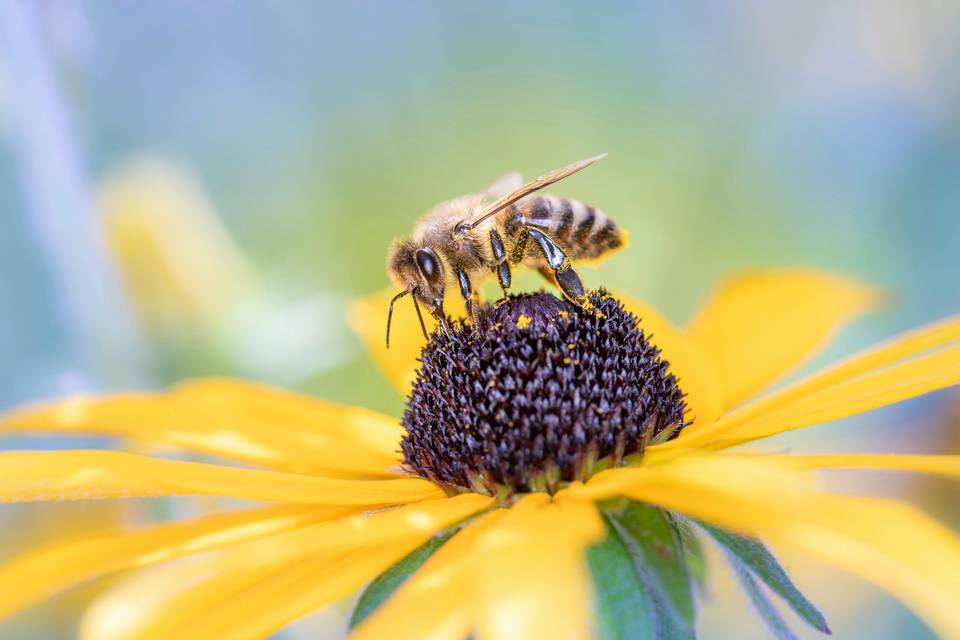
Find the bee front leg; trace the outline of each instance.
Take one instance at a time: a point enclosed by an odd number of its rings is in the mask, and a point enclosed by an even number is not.
[[[456,274],[461,294],[465,300],[466,310],[471,322],[476,326],[479,310],[477,301],[475,300],[471,282],[467,273],[461,268],[457,268],[455,272]]]
[[[552,272],[553,277],[566,298],[579,306],[583,304],[585,293],[581,280],[571,266],[570,260],[562,249],[547,235],[539,229],[532,227],[527,227],[526,232],[543,254],[546,264]]]
[[[436,305],[431,311],[431,313],[437,322],[446,337],[450,337],[450,333],[446,317],[446,314],[441,305]]]

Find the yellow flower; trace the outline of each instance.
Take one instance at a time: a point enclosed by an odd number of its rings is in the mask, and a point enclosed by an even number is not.
[[[162,369],[179,363],[203,361],[205,367],[231,371],[284,384],[293,384],[334,365],[343,357],[340,332],[332,329],[329,321],[340,314],[341,302],[331,293],[313,292],[305,297],[296,283],[267,283],[227,229],[199,177],[180,164],[160,156],[138,155],[120,164],[97,186],[105,238],[131,300],[147,333],[160,344],[167,357],[157,359]]]
[[[255,271],[222,224],[200,181],[192,174],[171,161],[151,156],[140,156],[126,162],[101,182],[98,191],[98,199],[103,210],[105,234],[112,254],[120,267],[132,300],[136,303],[141,318],[150,329],[169,333],[216,325],[229,309],[255,287]]]
[[[945,637],[960,637],[960,538],[908,505],[890,500],[828,493],[815,487],[813,470],[839,467],[905,470],[960,477],[960,457],[886,454],[789,455],[727,449],[780,433],[856,414],[960,383],[960,316],[901,335],[764,396],[756,397],[815,353],[839,327],[875,305],[877,293],[858,283],[812,271],[794,270],[743,275],[720,287],[688,328],[676,327],[644,304],[625,302],[674,374],[669,376],[647,343],[616,317],[587,316],[563,326],[627,333],[630,344],[569,345],[569,354],[528,351],[530,362],[514,362],[495,349],[488,363],[495,376],[444,357],[438,346],[428,350],[403,423],[386,416],[236,380],[197,380],[164,392],[72,398],[21,408],[0,419],[4,432],[35,430],[107,434],[267,469],[177,461],[113,451],[0,452],[0,498],[11,502],[173,495],[211,495],[274,503],[185,521],[88,537],[27,553],[0,566],[0,615],[8,615],[73,585],[111,572],[150,566],[119,585],[90,609],[81,630],[85,638],[261,638],[363,586],[406,557],[415,571],[354,629],[356,638],[578,638],[596,631],[593,607],[590,570],[602,563],[625,498],[689,517],[719,530],[752,536],[808,554],[866,578],[897,595]],[[619,388],[600,390],[605,401],[643,402],[650,418],[626,445],[607,418],[605,406],[592,406],[573,378],[557,381],[537,361],[556,357],[577,371],[615,352],[650,374],[654,386],[631,387],[620,366],[600,361],[600,380],[618,380]],[[390,352],[383,347],[385,296],[358,304],[351,317],[386,374],[407,394],[423,342],[412,310],[398,310]],[[489,460],[470,459],[471,438],[493,437],[488,425],[472,425],[475,414],[464,398],[506,411],[498,402],[572,403],[547,432],[557,443],[530,443],[501,425],[496,433],[513,447],[488,450]],[[529,311],[531,297],[522,311],[534,320],[510,331],[547,339],[553,320]],[[454,355],[473,338],[459,332],[442,344]],[[463,378],[476,381],[469,391],[443,385]],[[462,414],[465,427],[429,417]],[[590,447],[579,449],[582,432],[600,434]],[[520,383],[539,388],[521,397],[510,389]],[[613,453],[595,444],[610,434]],[[504,362],[521,371],[514,380]]]

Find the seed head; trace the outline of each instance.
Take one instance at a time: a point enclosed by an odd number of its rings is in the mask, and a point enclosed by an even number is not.
[[[407,431],[401,442],[405,468],[455,491],[474,491],[504,497],[529,491],[555,491],[570,481],[583,480],[602,468],[620,464],[626,456],[641,453],[647,444],[675,437],[684,425],[684,397],[661,354],[637,326],[637,318],[603,290],[589,294],[583,309],[547,293],[519,295],[483,308],[476,324],[455,323],[449,333],[435,332],[421,354],[421,364],[401,422]]]

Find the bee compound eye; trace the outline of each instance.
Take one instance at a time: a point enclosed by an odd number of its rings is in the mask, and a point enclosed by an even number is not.
[[[419,249],[416,253],[415,258],[418,268],[422,275],[428,280],[432,280],[436,278],[439,271],[438,261],[432,251],[428,249]]]

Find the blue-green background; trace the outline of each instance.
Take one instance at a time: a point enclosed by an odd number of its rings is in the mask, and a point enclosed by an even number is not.
[[[105,1],[41,3],[42,44],[55,66],[59,96],[72,124],[74,150],[90,185],[132,153],[162,153],[197,171],[228,228],[271,285],[348,300],[386,285],[383,263],[386,246],[433,203],[480,187],[509,170],[531,175],[605,150],[610,158],[554,190],[596,204],[631,231],[632,247],[587,276],[588,284],[622,288],[656,303],[676,320],[688,319],[713,281],[738,267],[803,264],[851,273],[893,290],[894,306],[844,335],[834,355],[960,308],[960,4],[882,0],[874,2],[548,3],[356,2],[143,2]],[[118,386],[78,352],[58,303],[63,294],[31,228],[30,199],[14,143],[19,90],[0,57],[0,406],[73,389]],[[941,394],[850,423],[848,432],[819,428],[794,441],[810,449],[956,451],[950,394]],[[395,412],[402,407],[335,314],[329,328],[347,342],[342,357],[298,383],[306,391]],[[822,603],[841,637],[918,637],[924,630],[898,605],[871,591],[871,601],[846,615],[842,598]],[[158,386],[186,374],[231,373],[230,360],[197,349],[152,343],[141,380]],[[951,511],[925,483],[888,485],[946,515]],[[760,626],[715,626],[703,630],[704,637],[762,637]]]

